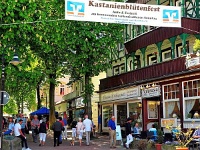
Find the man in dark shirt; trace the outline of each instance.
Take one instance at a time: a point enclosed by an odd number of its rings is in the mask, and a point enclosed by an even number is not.
[[[110,148],[116,148],[116,127],[115,120],[115,116],[112,116],[108,123],[109,130],[110,136]]]
[[[131,118],[127,118],[127,121],[125,125],[126,132],[126,136],[127,140],[125,144],[125,146],[128,150],[129,148],[129,144],[133,141],[133,137],[131,131],[131,122],[132,122]]]
[[[54,132],[54,148],[56,145],[56,137],[57,139],[57,146],[59,146],[59,138],[61,134],[62,129],[62,125],[60,121],[59,122],[59,118],[57,118],[56,121],[52,126],[52,128]]]

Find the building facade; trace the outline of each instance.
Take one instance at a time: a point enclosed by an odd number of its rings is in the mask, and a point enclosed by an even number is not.
[[[143,130],[149,129],[154,122],[160,124],[161,118],[169,118],[176,117],[179,123],[185,128],[189,127],[192,121],[195,120],[195,125],[199,124],[200,120],[199,114],[200,102],[199,92],[200,84],[199,80],[200,74],[198,65],[199,55],[189,55],[194,52],[193,47],[196,39],[200,39],[200,10],[200,0],[171,0],[167,1],[163,0],[159,0],[155,1],[151,0],[130,0],[129,2],[157,5],[176,6],[181,6],[182,14],[182,28],[168,27],[136,26],[134,25],[125,25],[125,44],[124,42],[125,47],[123,52],[123,45],[119,46],[118,58],[112,61],[112,69],[107,70],[107,78],[100,80],[100,101],[103,118],[103,128],[107,130],[106,126],[107,116],[116,115],[116,124],[123,126],[124,120],[121,118],[131,117],[136,121],[141,122]],[[130,98],[128,94],[132,95]]]
[[[74,119],[78,120],[78,118],[84,118],[85,110],[85,103],[83,102],[84,98],[82,97],[84,90],[84,78],[82,82],[80,81],[75,83],[71,86],[72,90],[73,91],[63,96],[63,101],[67,103],[67,109],[68,119],[69,125]],[[94,92],[92,98],[91,96],[92,114],[92,119],[95,125],[97,126],[98,124],[98,117],[99,113],[98,109],[99,105],[99,93],[95,92]],[[97,76],[92,77],[92,82],[94,86],[94,91],[100,91],[99,90],[100,79],[107,77],[105,72],[103,73],[101,73]]]

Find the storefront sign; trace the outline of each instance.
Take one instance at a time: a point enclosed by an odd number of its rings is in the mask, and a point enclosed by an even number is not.
[[[120,125],[117,125],[116,128],[116,140],[122,140],[121,129]]]
[[[140,96],[139,87],[135,87],[133,88],[120,90],[111,92],[103,93],[101,95],[101,101],[107,101],[111,100],[124,99],[135,97],[139,97]]]
[[[82,107],[86,104],[83,103],[83,98],[82,97],[75,99],[76,107],[76,108],[81,107]]]
[[[89,21],[93,22],[116,23],[121,24],[144,25],[153,26],[174,27],[181,27],[181,7],[173,6],[154,5],[142,4],[131,3],[115,2],[102,1],[90,0],[65,0],[65,18],[66,20]]]
[[[161,118],[161,127],[166,127],[168,126],[173,127],[177,127],[177,118]]]
[[[156,97],[161,95],[160,90],[160,86],[155,86],[157,87],[146,88],[142,90],[142,97],[145,98],[152,97]]]

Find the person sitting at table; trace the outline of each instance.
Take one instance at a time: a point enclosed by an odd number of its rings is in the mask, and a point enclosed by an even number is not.
[[[192,137],[196,139],[200,138],[200,127],[198,127],[194,132]]]
[[[177,128],[173,127],[171,131],[172,133],[173,141],[176,140],[177,140],[176,135],[178,132],[179,134],[179,130]]]
[[[133,130],[133,136],[137,138],[140,138],[140,133],[141,129],[139,128],[139,124],[140,123],[136,122],[134,127]]]
[[[140,134],[140,130],[139,125],[136,121],[134,128],[133,129],[133,134]]]
[[[157,139],[157,130],[154,123],[153,125],[152,123],[152,127],[149,129],[150,130],[148,131],[153,133],[152,137],[150,137],[151,140],[156,141]]]

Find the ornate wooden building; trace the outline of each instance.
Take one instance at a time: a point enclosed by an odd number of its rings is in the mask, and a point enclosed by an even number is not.
[[[107,78],[100,80],[100,100],[102,115],[102,129],[107,130],[107,121],[113,113],[117,118],[116,123],[122,126],[127,117],[131,117],[142,124],[143,130],[148,129],[152,123],[156,122],[160,123],[161,118],[169,118],[176,117],[179,123],[181,123],[182,127],[186,128],[191,125],[191,121],[195,119],[195,125],[199,124],[200,120],[200,117],[195,117],[195,113],[200,113],[200,73],[198,67],[191,67],[199,64],[198,58],[191,58],[190,55],[193,51],[193,46],[196,39],[200,39],[200,0],[128,0],[127,2],[139,3],[155,5],[159,5],[180,6],[182,11],[182,28],[168,27],[138,26],[134,25],[125,25],[125,43],[120,45],[118,53],[112,56],[112,69],[107,70]]]

